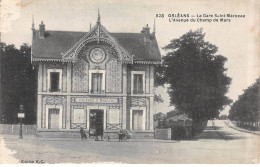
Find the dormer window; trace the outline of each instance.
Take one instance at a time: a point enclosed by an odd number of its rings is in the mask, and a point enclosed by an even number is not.
[[[132,94],[143,94],[145,91],[145,71],[132,71],[131,74],[132,81],[131,84],[131,90]]]
[[[61,88],[62,76],[62,70],[60,69],[48,69],[48,88],[49,92],[60,92]]]

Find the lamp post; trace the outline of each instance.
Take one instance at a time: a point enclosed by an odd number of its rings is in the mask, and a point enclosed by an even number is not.
[[[18,113],[18,117],[20,121],[20,125],[19,134],[19,139],[23,139],[22,130],[22,119],[24,118],[25,114],[23,112],[23,106],[21,103],[20,108],[20,113]]]

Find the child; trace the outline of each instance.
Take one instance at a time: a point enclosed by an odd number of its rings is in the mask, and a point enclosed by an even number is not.
[[[81,126],[80,130],[81,140],[86,139],[86,135],[85,132]]]
[[[122,141],[123,137],[123,133],[124,134],[122,129],[120,129],[119,134],[119,142]]]

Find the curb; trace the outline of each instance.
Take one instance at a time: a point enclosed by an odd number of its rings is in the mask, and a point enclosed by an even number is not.
[[[251,131],[245,130],[240,128],[232,127],[234,126],[229,126],[225,120],[225,123],[228,127],[239,131],[242,132],[250,133],[255,135],[259,135],[260,137],[260,133],[258,133]]]

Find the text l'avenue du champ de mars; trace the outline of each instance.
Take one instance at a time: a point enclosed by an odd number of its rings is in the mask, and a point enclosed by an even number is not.
[[[156,14],[156,18],[168,18],[168,21],[171,22],[231,22],[232,20],[233,19],[237,19],[244,18],[247,16],[244,14],[204,14],[206,13],[198,14],[178,13],[164,14],[163,13],[159,14]]]

